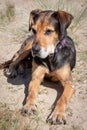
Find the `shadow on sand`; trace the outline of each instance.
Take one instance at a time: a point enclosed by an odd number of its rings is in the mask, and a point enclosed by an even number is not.
[[[23,75],[19,75],[15,78],[11,78],[6,75],[5,71],[4,70],[4,74],[7,78],[7,82],[14,85],[20,85],[24,84],[25,88],[24,86],[24,92],[25,96],[22,103],[24,106],[26,103],[26,99],[28,95],[28,87],[31,80],[31,78],[32,70],[30,69],[26,69],[24,74]],[[54,106],[55,106],[58,100],[62,94],[63,92],[63,88],[60,82],[54,82],[50,81],[50,79],[45,78],[43,84],[42,82],[43,86],[49,87],[47,88],[55,89],[57,92],[57,96],[53,104],[51,105]],[[49,116],[48,114],[48,119],[49,117],[53,111],[55,107],[52,107],[52,111],[51,112]]]

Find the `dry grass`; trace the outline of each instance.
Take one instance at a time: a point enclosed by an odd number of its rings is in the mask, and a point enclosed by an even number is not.
[[[27,117],[23,117],[20,112],[21,111],[14,112],[16,111],[11,111],[7,105],[5,104],[0,103],[0,130],[36,130],[34,129],[38,130],[42,130],[43,126],[47,123],[41,118],[41,111],[38,110],[36,114],[37,115],[31,115],[29,119],[28,115]]]
[[[15,8],[14,4],[13,4],[9,2],[8,1],[6,5],[7,5],[6,15],[9,21],[10,21],[14,18],[15,14]]]
[[[4,10],[3,7],[0,11],[0,24],[5,24],[6,22],[6,24],[12,21],[13,19],[14,21],[15,15],[15,7],[14,3],[10,2],[12,1],[7,1],[5,4]]]
[[[9,110],[9,109],[6,105],[5,103],[4,105],[0,103],[0,130],[16,130],[18,122],[18,121],[14,116],[13,111]]]
[[[87,60],[87,51],[80,51],[78,54],[80,58],[80,59],[84,61],[85,60]]]

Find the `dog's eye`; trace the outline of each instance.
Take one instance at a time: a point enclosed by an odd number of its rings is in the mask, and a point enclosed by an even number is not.
[[[49,35],[53,32],[55,31],[48,29],[47,29],[45,33],[45,35]]]
[[[36,34],[36,31],[33,27],[32,30],[33,34]]]

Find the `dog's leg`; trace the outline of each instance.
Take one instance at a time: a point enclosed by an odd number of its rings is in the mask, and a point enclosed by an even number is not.
[[[9,72],[12,78],[13,77],[16,75],[16,70],[15,69],[16,67],[20,62],[21,61],[28,56],[32,47],[33,39],[34,38],[30,39],[27,41],[25,42],[27,42],[25,46],[24,46],[13,56],[12,61],[12,62],[9,66]]]
[[[36,98],[39,91],[39,89],[40,85],[43,80],[44,77],[47,70],[45,67],[39,66],[34,70],[34,72],[32,74],[32,79],[29,85],[28,91],[28,95],[26,103],[23,108],[22,111],[23,114],[27,114],[25,113],[29,114],[34,113],[36,110],[36,105],[35,107],[36,103]]]
[[[65,112],[67,104],[70,100],[70,99],[75,91],[73,84],[71,73],[69,68],[68,67],[64,67],[64,68],[60,70],[55,74],[58,74],[58,78],[60,78],[60,80],[64,88],[64,90],[61,97],[60,98],[57,102],[57,104],[50,118],[51,119],[47,119],[50,120],[51,123],[56,124],[58,123],[59,124],[63,123],[66,124],[66,117]]]

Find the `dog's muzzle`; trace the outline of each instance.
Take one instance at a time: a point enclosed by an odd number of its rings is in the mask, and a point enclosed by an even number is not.
[[[35,56],[42,58],[42,59],[46,58],[49,54],[54,53],[54,48],[56,48],[52,45],[51,47],[51,45],[46,48],[42,47],[41,48],[38,44],[34,44],[31,50],[32,54],[33,57],[37,57]]]

